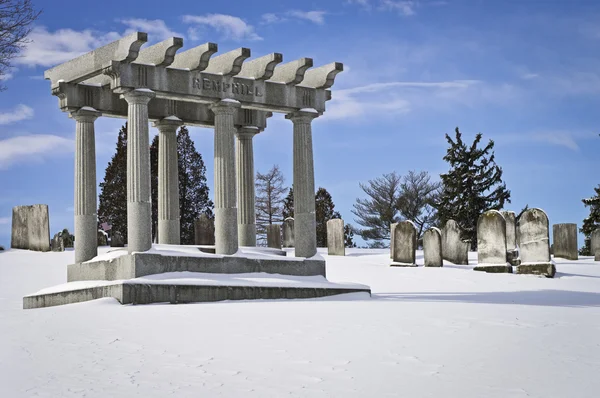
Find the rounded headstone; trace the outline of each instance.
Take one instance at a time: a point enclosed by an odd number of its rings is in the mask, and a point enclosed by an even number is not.
[[[597,229],[591,233],[590,240],[590,247],[591,255],[595,255],[595,261],[600,261],[600,229]]]
[[[479,217],[477,225],[478,260],[478,264],[503,265],[507,265],[506,242],[506,222],[502,214],[496,210],[488,210]]]
[[[522,213],[519,219],[518,226],[520,238],[520,244],[519,248],[520,254],[521,264],[531,263],[550,262],[549,229],[549,221],[547,215],[543,210],[536,208],[531,208]]]
[[[425,267],[439,267],[443,266],[442,251],[442,246],[441,231],[437,228],[433,227],[424,232],[423,238],[424,262]]]
[[[442,253],[443,259],[458,265],[468,265],[468,258],[469,242],[466,242],[461,239],[461,230],[458,224],[455,220],[448,220],[445,224],[441,232],[442,234]]]
[[[393,266],[401,265],[416,266],[416,254],[417,238],[416,227],[412,221],[403,221],[396,224],[394,231],[393,256]]]

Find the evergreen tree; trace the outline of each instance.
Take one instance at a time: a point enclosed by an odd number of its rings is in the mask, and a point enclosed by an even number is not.
[[[334,210],[335,206],[331,196],[325,188],[319,187],[315,196],[315,207],[316,229],[316,233],[317,247],[327,247],[327,221],[334,219],[340,219],[341,217],[340,213]]]
[[[294,213],[294,201],[293,186],[289,189],[288,194],[284,200],[283,205],[283,212],[282,210],[284,220],[289,217],[293,217]]]
[[[353,248],[357,246],[356,245],[353,240],[354,234],[352,226],[349,224],[345,224],[344,229],[344,231],[345,247],[349,248]]]
[[[177,136],[178,167],[179,179],[180,228],[180,236],[181,244],[194,244],[195,239],[194,232],[194,222],[202,212],[210,218],[213,218],[213,203],[209,197],[209,190],[206,178],[206,169],[202,157],[195,148],[194,142],[190,138],[188,129],[183,125],[179,130]]]
[[[262,245],[266,244],[266,231],[267,225],[282,222],[284,218],[283,214],[284,194],[287,189],[284,186],[284,178],[278,166],[274,165],[268,172],[264,174],[257,172],[255,181],[256,199],[255,205],[256,207],[256,218],[257,242]]]
[[[443,159],[450,164],[450,172],[440,175],[443,186],[440,196],[436,205],[439,219],[442,226],[448,219],[454,219],[464,231],[463,239],[471,239],[471,249],[475,250],[477,246],[476,229],[478,218],[483,212],[493,209],[501,210],[506,202],[510,203],[510,193],[502,179],[502,170],[495,162],[495,155],[493,151],[494,141],[490,140],[484,148],[478,148],[483,135],[479,132],[470,146],[463,142],[458,126],[455,131],[456,136],[454,140],[446,133],[446,139],[450,145]]]
[[[590,241],[592,232],[597,229],[600,229],[600,185],[594,189],[596,195],[582,200],[583,204],[590,209],[590,215],[583,220],[583,224],[579,231],[585,235],[584,246],[580,250],[580,255],[591,255]]]
[[[99,201],[98,218],[100,223],[108,223],[112,228],[110,232],[112,237],[112,233],[119,232],[123,237],[125,242],[127,242],[127,144],[127,123],[119,131],[117,140],[116,151],[106,169],[104,180],[100,185],[101,192],[99,196]]]

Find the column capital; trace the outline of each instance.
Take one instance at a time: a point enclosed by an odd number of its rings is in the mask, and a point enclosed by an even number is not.
[[[101,116],[100,112],[91,107],[86,106],[79,109],[70,113],[70,117],[74,119],[79,122],[94,122],[97,118]]]
[[[183,125],[183,121],[175,116],[170,116],[153,122],[153,127],[157,128],[162,132],[176,131],[177,128]]]
[[[220,114],[223,115],[234,115],[236,111],[241,105],[238,100],[225,99],[214,103],[209,106],[209,109],[216,115]]]
[[[252,139],[256,134],[260,133],[260,129],[258,127],[252,126],[241,126],[237,128],[237,135],[239,139]]]
[[[126,100],[130,104],[147,104],[156,95],[154,91],[147,89],[135,89],[122,94],[121,93],[121,98]]]
[[[311,120],[320,116],[318,112],[314,109],[310,108],[304,108],[294,112],[285,115],[286,119],[292,120],[292,122],[308,122],[306,123],[313,121]]]

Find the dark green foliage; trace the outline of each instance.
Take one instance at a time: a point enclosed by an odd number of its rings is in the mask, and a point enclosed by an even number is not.
[[[69,232],[67,228],[65,228],[60,232],[60,236],[63,240],[64,246],[66,248],[72,248],[74,247],[74,243],[75,237]]]
[[[99,198],[98,218],[100,223],[107,223],[112,226],[111,235],[115,232],[120,232],[125,242],[127,242],[127,185],[126,181],[127,177],[127,123],[119,131],[117,140],[116,151],[106,169],[104,180],[100,185],[101,192]]]
[[[317,243],[317,247],[327,247],[327,221],[341,218],[340,213],[334,210],[335,206],[331,196],[325,188],[319,187],[316,194],[315,199],[316,234]]]
[[[345,224],[344,229],[344,231],[345,247],[350,248],[352,248],[356,247],[356,242],[355,244],[353,240],[354,234],[352,225],[349,224]]]
[[[584,255],[591,255],[590,240],[590,234],[595,230],[600,228],[600,185],[594,189],[596,195],[586,199],[581,199],[585,207],[589,207],[590,211],[590,215],[584,219],[580,232],[585,235],[584,242],[584,246],[579,250],[579,254]]]
[[[463,142],[458,126],[455,131],[456,136],[454,141],[447,133],[446,138],[450,146],[443,159],[449,163],[451,169],[446,173],[440,175],[443,184],[443,188],[436,206],[440,225],[444,225],[447,220],[454,219],[464,231],[463,239],[471,240],[471,250],[475,250],[477,245],[476,232],[477,221],[480,214],[491,209],[499,210],[503,208],[506,202],[510,203],[510,193],[502,179],[502,170],[495,162],[495,156],[493,151],[494,143],[491,139],[484,148],[478,148],[483,135],[479,132],[470,146]]]
[[[284,200],[283,205],[283,219],[290,218],[288,217],[293,217],[294,213],[294,199],[293,186],[289,189],[288,194]]]

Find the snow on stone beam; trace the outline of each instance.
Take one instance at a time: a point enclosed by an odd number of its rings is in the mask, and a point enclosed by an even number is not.
[[[168,66],[172,64],[176,53],[183,45],[183,38],[173,37],[151,46],[143,49],[140,51],[135,63],[156,65],[161,66]]]
[[[338,62],[334,62],[329,64],[319,67],[307,70],[301,83],[302,86],[312,87],[317,89],[328,88],[332,87],[334,83],[335,77],[337,74],[343,71],[343,64]]]
[[[302,58],[291,62],[276,66],[273,74],[269,81],[283,83],[287,85],[295,85],[300,83],[304,79],[304,75],[307,69],[313,66],[313,62],[312,58]]]
[[[265,80],[270,78],[273,74],[276,65],[282,62],[283,58],[282,54],[278,53],[272,53],[256,59],[249,61],[243,63],[241,70],[237,76],[252,78],[258,80]]]
[[[246,48],[239,48],[210,59],[207,68],[203,71],[210,73],[226,76],[236,76],[240,71],[244,60],[250,57],[251,53],[250,49]]]
[[[77,83],[102,73],[102,68],[113,61],[128,63],[134,61],[138,56],[140,48],[147,40],[147,34],[142,32],[135,32],[131,34],[111,43],[47,70],[44,74],[45,79],[50,80],[53,87],[58,84],[59,80]]]
[[[191,71],[204,71],[208,65],[212,55],[218,51],[218,45],[214,43],[209,42],[180,53],[176,54],[173,62],[171,65],[172,68],[188,69]]]

